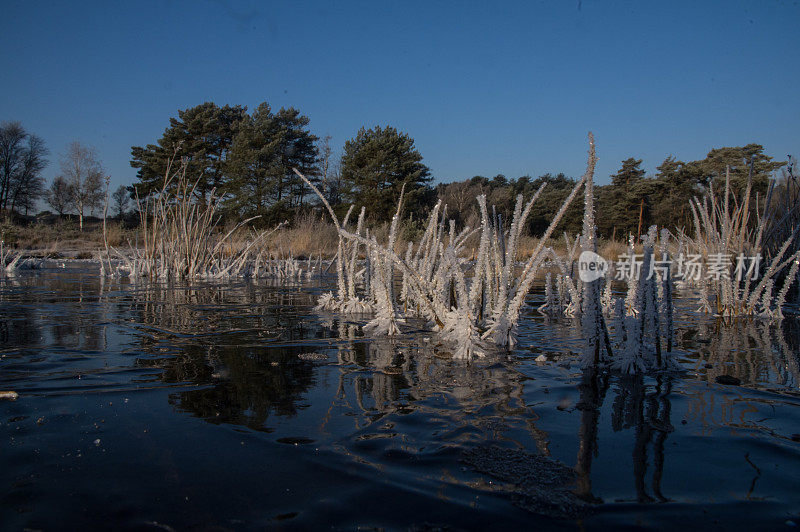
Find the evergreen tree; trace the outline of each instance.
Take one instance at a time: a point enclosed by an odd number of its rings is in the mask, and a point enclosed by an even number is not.
[[[317,149],[315,145],[317,138],[306,129],[309,120],[295,109],[281,109],[275,114],[267,103],[262,103],[253,113],[242,122],[231,149],[226,169],[229,175],[229,179],[224,189],[227,198],[227,207],[241,216],[262,216],[263,222],[271,224],[286,219],[290,208],[302,205],[304,196],[307,192],[292,169],[296,168],[312,180],[316,180],[317,166]]]
[[[605,189],[598,199],[602,199],[602,202],[598,202],[600,211],[609,215],[598,218],[601,232],[607,235],[612,234],[619,238],[624,238],[627,233],[637,234],[640,222],[640,212],[642,215],[641,224],[644,228],[648,227],[649,215],[649,196],[652,192],[652,184],[644,180],[645,172],[640,166],[643,161],[632,157],[622,161],[620,170],[612,176],[611,185]]]
[[[548,173],[531,182],[531,190],[524,194],[528,199],[542,184],[546,184],[538,200],[533,205],[528,221],[528,225],[533,236],[539,236],[543,234],[574,187],[576,181],[562,173],[555,175]],[[568,208],[559,226],[559,231],[564,231],[572,235],[578,234],[582,230],[583,203],[579,201],[573,201]]]
[[[174,159],[175,165],[182,156],[187,159],[187,172],[192,180],[197,180],[196,193],[205,200],[211,190],[220,188],[225,182],[224,170],[228,153],[241,122],[246,116],[246,108],[241,106],[228,106],[220,107],[213,103],[207,102],[195,107],[178,112],[178,118],[170,118],[170,125],[156,145],[150,144],[144,147],[135,146],[131,148],[132,159],[130,165],[138,170],[137,175],[139,182],[134,185],[136,193],[142,198],[161,189],[168,164]]]
[[[307,130],[309,119],[301,114],[295,108],[281,109],[274,115],[277,126],[276,137],[278,152],[280,162],[277,186],[278,200],[287,199],[290,207],[302,207],[305,195],[310,192],[300,178],[294,173],[293,168],[297,169],[313,182],[318,182],[317,150],[316,143],[319,139]]]
[[[764,147],[758,144],[752,143],[742,147],[725,147],[712,149],[703,160],[693,162],[688,164],[688,171],[692,172],[697,182],[705,187],[712,182],[715,189],[720,192],[724,191],[724,184],[726,168],[730,168],[731,184],[731,190],[738,198],[745,191],[751,160],[753,161],[753,191],[763,194],[767,189],[770,175],[776,170],[786,165],[786,161],[777,162],[763,153]]]
[[[654,187],[655,191],[651,209],[652,222],[673,231],[677,228],[687,229],[691,224],[691,210],[689,204],[690,200],[701,193],[696,172],[692,172],[683,161],[678,160],[672,156],[668,156],[656,170]]]
[[[253,111],[252,116],[243,121],[233,143],[230,153],[227,167],[230,177],[225,189],[228,199],[226,207],[241,216],[264,216],[277,199],[274,185],[275,177],[279,172],[278,143],[275,133],[276,126],[270,106],[266,103],[262,103]]]
[[[370,217],[379,220],[387,220],[392,217],[403,185],[405,185],[404,212],[414,214],[421,214],[427,207],[433,196],[433,192],[427,184],[430,180],[430,172],[427,166],[422,163],[422,157],[414,146],[414,140],[406,134],[398,132],[395,128],[377,126],[368,130],[362,127],[354,138],[345,143],[341,164],[342,179],[348,188],[351,198],[355,201],[357,210],[364,205]]]

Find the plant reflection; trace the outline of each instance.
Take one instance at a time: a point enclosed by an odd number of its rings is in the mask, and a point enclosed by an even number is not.
[[[592,493],[591,474],[592,460],[599,455],[598,436],[602,405],[609,389],[614,395],[611,405],[611,427],[615,433],[633,428],[632,468],[637,502],[665,502],[669,500],[662,492],[661,486],[665,462],[665,444],[668,434],[674,430],[671,420],[671,405],[669,396],[672,390],[673,375],[666,373],[656,374],[649,384],[643,375],[610,375],[606,372],[589,368],[584,371],[579,385],[581,418],[579,433],[579,448],[575,468],[578,477],[577,494],[585,500],[596,504],[603,501]],[[647,491],[647,470],[650,462],[648,456],[651,447],[653,472],[651,482],[652,496]]]
[[[581,413],[581,419],[579,431],[579,448],[575,468],[577,475],[576,494],[585,501],[592,503],[599,503],[603,501],[592,494],[591,477],[591,470],[593,458],[597,456],[599,451],[598,442],[598,435],[600,411],[608,386],[608,375],[594,367],[584,369],[579,386],[580,399],[577,406]]]
[[[697,354],[695,369],[710,382],[714,382],[721,375],[733,376],[746,384],[772,383],[778,386],[797,389],[800,383],[800,324],[795,320],[785,320],[779,325],[756,321],[728,323],[719,320],[710,325],[700,325],[697,329],[695,342],[689,344]]]

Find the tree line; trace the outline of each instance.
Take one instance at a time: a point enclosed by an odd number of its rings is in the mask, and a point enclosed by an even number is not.
[[[713,148],[704,159],[686,162],[669,155],[656,169],[656,173],[649,177],[641,166],[642,160],[631,157],[622,161],[619,170],[611,176],[611,184],[595,187],[596,221],[599,235],[613,239],[625,239],[628,234],[640,235],[652,224],[670,229],[688,229],[692,226],[691,198],[702,196],[711,189],[723,193],[725,177],[729,171],[732,198],[740,198],[745,190],[752,162],[752,193],[762,201],[758,207],[762,209],[771,174],[786,165],[787,161],[776,161],[763,153],[763,145],[749,144],[742,147]],[[547,185],[533,208],[528,222],[531,235],[542,234],[576,183],[576,179],[560,173],[556,175],[546,174],[534,179],[527,175],[510,180],[501,174],[491,178],[476,176],[466,181],[438,185],[436,194],[448,204],[449,214],[464,224],[475,226],[479,215],[474,199],[477,194],[486,194],[488,203],[496,208],[508,220],[512,214],[517,193],[529,198],[543,183]],[[563,219],[561,227],[566,231],[573,234],[580,232],[583,214],[583,205],[576,201],[568,210]]]
[[[49,163],[47,157],[49,153],[42,138],[26,131],[19,122],[0,123],[0,211],[10,219],[17,215],[27,216],[30,211],[35,211],[39,201],[43,200],[61,216],[67,213],[74,213],[78,216],[80,228],[83,229],[84,216],[89,213],[97,212],[105,206],[108,180],[95,149],[77,142],[70,143],[58,162],[60,171],[48,187],[42,173]],[[110,196],[118,216],[124,215],[129,205],[129,191],[122,185]]]
[[[138,181],[131,190],[142,197],[161,189],[167,165],[179,155],[186,161],[190,175],[198,176],[197,193],[202,200],[212,190],[223,197],[227,215],[239,218],[261,216],[261,223],[272,224],[285,220],[315,203],[309,191],[291,170],[296,167],[318,186],[334,208],[343,212],[351,205],[367,208],[368,217],[377,222],[390,220],[401,192],[405,188],[404,213],[421,219],[439,198],[448,204],[449,215],[461,223],[474,226],[479,219],[475,197],[484,193],[502,216],[510,217],[517,193],[529,196],[543,183],[548,184],[530,216],[529,229],[534,236],[544,230],[577,180],[564,175],[524,176],[510,180],[501,174],[491,178],[476,176],[465,181],[431,186],[431,173],[410,136],[392,127],[361,128],[353,138],[346,141],[340,157],[333,157],[329,136],[321,139],[308,130],[309,119],[293,108],[274,111],[264,102],[249,115],[243,106],[220,106],[209,102],[178,112],[156,144],[132,148],[131,166],[138,169]],[[753,191],[763,199],[771,173],[787,164],[765,155],[763,145],[750,144],[739,147],[714,148],[700,161],[682,161],[670,155],[658,166],[654,175],[646,177],[641,160],[631,157],[621,162],[609,185],[596,187],[599,233],[607,238],[625,238],[628,233],[636,234],[654,224],[674,230],[691,224],[689,201],[715,186],[720,187],[726,171],[730,171],[733,194],[739,195],[746,185],[751,162],[753,167]],[[567,232],[579,232],[583,208],[577,202],[567,213],[562,224]]]
[[[321,139],[308,130],[309,119],[294,108],[274,110],[266,103],[262,103],[250,114],[244,106],[221,106],[209,102],[177,112],[157,143],[131,147],[131,166],[137,169],[137,181],[130,191],[140,199],[162,190],[167,170],[180,159],[196,183],[195,190],[199,200],[205,201],[212,191],[222,199],[225,215],[240,219],[258,216],[260,224],[275,224],[308,207],[311,191],[294,172],[296,168],[322,189],[328,201],[335,206],[354,203],[358,206],[366,206],[374,220],[383,220],[392,210],[401,190],[405,186],[407,204],[411,210],[424,210],[434,195],[430,185],[430,170],[425,166],[412,138],[391,127],[362,128],[354,138],[346,142],[341,157],[334,159],[329,136]]]
[[[138,171],[135,184],[117,189],[111,197],[111,206],[119,217],[125,213],[132,198],[142,199],[162,191],[168,170],[184,164],[198,202],[207,201],[211,195],[222,198],[224,216],[234,220],[258,217],[253,223],[268,227],[318,207],[316,198],[292,170],[297,167],[317,186],[335,209],[343,214],[353,204],[357,212],[364,206],[372,223],[389,220],[404,189],[404,214],[420,221],[439,198],[448,204],[448,215],[461,224],[475,226],[478,221],[476,195],[484,194],[500,215],[510,219],[517,193],[529,197],[541,184],[547,184],[529,219],[529,232],[535,236],[544,230],[576,182],[575,177],[547,174],[535,178],[526,175],[511,180],[500,174],[493,177],[476,176],[464,181],[432,186],[431,172],[411,137],[391,126],[362,128],[344,144],[341,154],[335,154],[330,137],[318,137],[309,130],[309,119],[293,107],[274,110],[265,102],[250,112],[243,106],[218,105],[209,102],[177,112],[156,143],[131,147],[131,166]],[[650,177],[641,167],[642,160],[631,157],[622,161],[610,184],[596,187],[597,231],[606,238],[624,238],[654,224],[673,230],[691,225],[690,200],[715,187],[720,190],[726,171],[730,173],[733,193],[738,196],[745,188],[751,167],[753,192],[764,198],[770,176],[787,162],[772,160],[759,144],[712,149],[703,160],[683,161],[669,155]],[[4,123],[0,129],[0,210],[26,213],[42,198],[60,215],[73,211],[82,220],[85,212],[96,212],[105,204],[107,178],[95,150],[77,143],[70,144],[60,160],[60,172],[47,189],[41,174],[46,165],[48,152],[41,138],[26,132],[19,123]],[[567,212],[561,227],[574,234],[580,230],[583,208],[577,201]]]

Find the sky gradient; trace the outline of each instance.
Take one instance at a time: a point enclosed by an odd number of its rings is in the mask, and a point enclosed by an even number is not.
[[[310,129],[319,136],[330,135],[337,150],[363,126],[391,125],[411,135],[438,183],[503,173],[509,178],[561,171],[573,177],[583,174],[589,129],[596,135],[599,159],[597,181],[604,185],[626,157],[642,158],[649,176],[668,154],[684,160],[702,159],[711,148],[759,142],[776,159],[800,153],[800,42],[797,38],[800,5],[797,1],[777,2],[521,2],[490,6],[485,2],[215,2],[21,2],[4,0],[0,28],[0,121],[16,120],[44,139],[52,154],[45,175],[50,181],[58,172],[58,159],[68,142],[76,140],[95,147],[115,186],[134,182],[136,171],[129,166],[131,145],[154,144],[177,111],[206,102],[246,105],[251,110],[264,100],[275,108],[294,106],[310,118]]]

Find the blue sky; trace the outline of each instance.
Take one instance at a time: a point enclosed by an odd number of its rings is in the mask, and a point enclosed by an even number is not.
[[[486,2],[229,2],[200,0],[193,2],[45,2],[4,0],[0,28],[0,121],[17,120],[44,139],[52,152],[47,178],[57,175],[57,158],[72,139],[95,146],[115,185],[132,183],[136,172],[129,166],[130,146],[156,142],[176,111],[209,101],[221,104],[294,106],[309,117],[311,130],[319,136],[330,134],[337,149],[362,126],[392,125],[411,135],[437,181],[461,180],[476,175],[515,177],[562,171],[574,177],[584,172],[587,130],[596,133],[599,157],[598,182],[606,183],[624,157],[641,157],[649,174],[670,153],[686,161],[702,158],[713,147],[760,143],[777,159],[800,152],[800,42],[797,38],[799,2],[506,2],[491,6]]]

